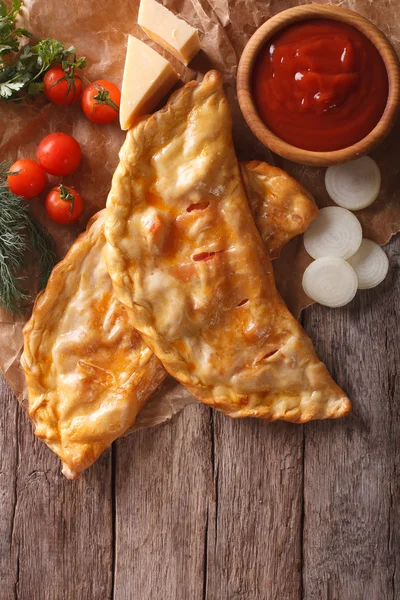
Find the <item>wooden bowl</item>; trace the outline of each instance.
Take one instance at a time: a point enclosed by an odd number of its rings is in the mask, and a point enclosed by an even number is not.
[[[367,19],[352,11],[335,6],[315,4],[308,4],[286,10],[271,18],[258,29],[250,39],[244,50],[239,63],[237,78],[237,86],[238,98],[241,110],[248,125],[258,139],[278,155],[298,163],[316,166],[327,166],[346,162],[371,152],[387,135],[395,123],[398,114],[400,103],[400,70],[399,61],[393,48],[383,33]],[[280,30],[296,22],[314,18],[326,18],[347,23],[360,31],[375,45],[383,60],[388,74],[389,88],[387,104],[380,120],[372,131],[359,142],[343,149],[327,152],[318,152],[301,149],[284,141],[272,132],[261,119],[253,101],[251,89],[252,71],[255,60],[259,52],[270,38]]]

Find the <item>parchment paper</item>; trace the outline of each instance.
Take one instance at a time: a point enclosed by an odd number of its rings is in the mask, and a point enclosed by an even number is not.
[[[139,0],[104,0],[100,2],[75,0],[64,3],[57,0],[25,0],[23,22],[38,38],[53,37],[75,46],[79,55],[86,55],[88,64],[83,77],[86,84],[97,78],[109,79],[120,87],[128,32],[143,40],[171,61],[184,82],[194,78],[200,79],[211,68],[219,69],[223,74],[233,115],[233,135],[239,160],[259,159],[274,163],[288,171],[313,193],[320,207],[331,204],[324,186],[324,170],[301,166],[272,155],[251,133],[240,113],[235,90],[235,76],[239,57],[248,39],[265,20],[284,9],[306,3],[286,0],[163,0],[164,4],[199,30],[203,49],[187,68],[148,38],[136,23]],[[31,201],[32,211],[54,236],[61,259],[90,217],[104,206],[124,136],[117,123],[104,126],[92,124],[82,114],[79,106],[65,108],[52,105],[42,98],[33,104],[12,106],[0,103],[0,160],[34,157],[37,145],[44,136],[53,131],[69,132],[80,141],[83,152],[82,164],[78,171],[63,181],[77,187],[85,200],[85,208],[78,224],[62,227],[54,224],[47,218],[42,201]],[[400,230],[400,127],[398,123],[395,129],[374,155],[382,171],[382,189],[378,200],[370,207],[357,213],[363,227],[364,236],[382,244],[386,243],[392,234]],[[285,247],[280,258],[274,264],[277,286],[290,309],[297,316],[310,302],[301,287],[302,273],[311,260],[305,252],[301,238],[296,238]],[[0,309],[0,366],[19,400],[23,402],[25,383],[19,360],[22,349],[22,333],[23,321],[15,319]],[[134,429],[152,426],[165,421],[194,398],[170,377],[153,397],[139,416]],[[399,53],[400,49],[400,5],[384,0],[349,0],[337,2],[324,2],[350,8],[370,19],[385,33]],[[47,188],[57,184],[57,178],[52,178]]]

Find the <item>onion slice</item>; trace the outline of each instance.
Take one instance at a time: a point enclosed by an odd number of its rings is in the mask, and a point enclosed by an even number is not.
[[[381,176],[379,168],[375,161],[367,155],[353,161],[340,165],[329,167],[326,172],[325,179],[325,183],[328,194],[335,203],[342,207],[355,211],[364,209],[375,201],[379,193],[381,184]]]
[[[362,230],[361,225],[356,216],[346,209],[338,207],[327,207],[320,210],[317,217],[304,234],[304,245],[306,250],[311,257],[316,259],[328,256],[346,259],[353,255],[357,251],[361,244],[362,238]]]
[[[385,278],[387,274],[389,266],[389,261],[387,256],[383,250],[379,245],[372,241],[364,238],[359,249],[348,261],[356,273],[358,280],[358,289],[370,289],[380,284]]]
[[[358,280],[355,272],[348,262],[340,258],[334,257],[324,257],[316,260],[309,265],[304,273],[302,282],[305,293],[313,300],[325,306],[334,308],[343,306],[351,301],[354,297],[357,291]]]

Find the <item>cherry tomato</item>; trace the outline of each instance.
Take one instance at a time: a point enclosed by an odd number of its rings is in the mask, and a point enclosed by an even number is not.
[[[79,100],[82,93],[82,82],[79,76],[64,70],[60,65],[56,65],[48,70],[43,79],[44,85],[44,94],[54,103],[60,105],[69,105]]]
[[[22,159],[15,162],[11,167],[7,179],[10,190],[15,194],[29,199],[34,197],[41,193],[45,185],[46,181],[45,173],[41,166],[31,159]]]
[[[83,203],[81,195],[72,187],[62,185],[58,185],[49,192],[46,198],[45,205],[47,213],[53,221],[59,224],[68,224],[77,220],[82,213]]]
[[[82,154],[80,146],[76,139],[69,135],[61,132],[57,132],[48,135],[39,144],[37,152],[37,159],[42,168],[48,173],[60,176],[68,175],[75,171],[79,165]]]
[[[91,84],[84,90],[81,101],[82,108],[87,118],[96,123],[100,124],[104,124],[112,122],[118,117],[121,94],[119,89],[112,83],[106,80],[97,80]]]

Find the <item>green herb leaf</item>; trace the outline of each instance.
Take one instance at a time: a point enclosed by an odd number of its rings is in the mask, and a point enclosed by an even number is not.
[[[30,97],[35,97],[40,94],[43,90],[44,86],[43,82],[30,82],[28,87],[28,91],[27,92]]]
[[[32,49],[33,54],[37,54],[37,67],[42,70],[43,69],[47,69],[53,62],[61,60],[63,56],[65,51],[63,43],[50,38],[48,38],[38,42]]]
[[[15,17],[19,12],[21,8],[23,3],[22,0],[12,0],[12,12]]]
[[[20,90],[24,87],[25,83],[22,81],[18,81],[14,82],[8,82],[0,84],[0,97],[6,98],[6,99],[12,96],[15,92]]]
[[[54,241],[50,235],[42,226],[39,222],[31,218],[27,226],[29,236],[32,247],[38,259],[39,273],[39,286],[42,290],[46,285],[48,279],[57,260]]]
[[[0,47],[0,55],[5,54],[6,54],[10,51],[14,49],[13,48],[11,45],[2,44]]]
[[[22,0],[13,0],[11,8],[8,7],[4,0],[0,0],[0,56],[7,55],[13,51],[18,52],[19,43],[18,38],[25,36],[25,29],[15,27],[15,19],[22,5]]]

